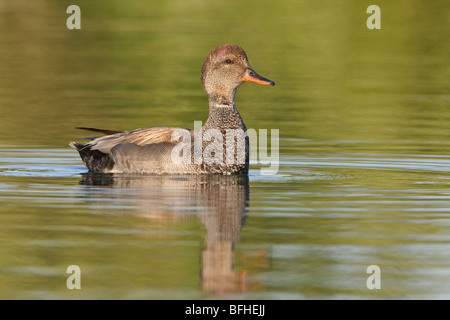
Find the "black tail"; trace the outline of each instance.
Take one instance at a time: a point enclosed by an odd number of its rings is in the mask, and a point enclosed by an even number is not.
[[[114,166],[114,162],[110,156],[110,155],[104,153],[98,150],[91,150],[91,146],[88,144],[82,144],[74,142],[70,142],[70,146],[74,148],[78,151],[83,162],[88,169],[92,172],[110,172]]]

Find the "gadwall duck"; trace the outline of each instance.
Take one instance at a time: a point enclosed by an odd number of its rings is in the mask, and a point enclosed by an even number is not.
[[[204,62],[201,73],[201,81],[209,100],[209,116],[202,128],[186,129],[167,127],[155,127],[124,132],[81,127],[78,128],[99,132],[108,135],[96,138],[90,138],[90,142],[83,144],[71,142],[70,146],[77,149],[84,163],[91,172],[116,173],[178,173],[189,174],[212,173],[228,174],[239,173],[248,173],[249,165],[249,141],[246,132],[246,127],[235,105],[235,96],[237,88],[244,82],[252,82],[264,85],[275,85],[273,81],[260,76],[251,68],[244,50],[236,45],[226,44],[216,48],[209,53]]]

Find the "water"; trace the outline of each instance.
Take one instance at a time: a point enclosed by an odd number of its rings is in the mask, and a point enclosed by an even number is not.
[[[0,1],[0,268],[0,299],[331,299],[427,299],[450,298],[450,136],[448,40],[450,27],[445,1],[399,1],[379,4],[382,11],[382,29],[369,31],[365,25],[367,4],[355,0],[337,4],[304,1],[248,2],[148,1],[76,1],[82,11],[82,30],[70,31],[65,27],[66,7],[56,0]],[[249,177],[118,175],[89,175],[75,151],[67,146],[70,141],[80,141],[88,134],[72,129],[77,126],[122,130],[161,125],[193,127],[193,120],[207,120],[207,103],[199,81],[200,67],[209,49],[228,41],[243,45],[256,72],[277,82],[275,88],[246,84],[238,89],[237,106],[248,128],[280,130],[280,161],[277,175],[261,175],[262,163],[252,163]],[[81,268],[81,290],[68,290],[66,283],[70,264]],[[381,272],[381,289],[367,289],[368,266],[379,265]]]
[[[74,152],[66,149],[4,149],[0,149],[1,248],[2,264],[1,268],[2,298],[92,298],[199,299],[210,298],[289,299],[322,298],[449,298],[449,275],[450,181],[447,176],[450,165],[450,156],[342,154],[281,155],[281,171],[275,176],[259,175],[258,165],[253,166],[248,178],[228,177],[88,175]],[[82,289],[76,293],[65,288],[66,268],[73,264],[80,266],[82,273]],[[382,269],[382,289],[376,292],[366,289],[367,267],[374,264]]]

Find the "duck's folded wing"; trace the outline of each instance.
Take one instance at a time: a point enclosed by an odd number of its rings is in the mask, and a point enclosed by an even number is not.
[[[111,149],[120,144],[134,144],[138,146],[161,143],[174,143],[178,141],[173,141],[173,132],[181,128],[163,127],[152,127],[154,128],[140,129],[130,131],[117,133],[110,135],[98,138],[86,144],[91,150],[98,150],[107,154],[111,154]],[[180,129],[182,130],[191,131],[190,129]]]

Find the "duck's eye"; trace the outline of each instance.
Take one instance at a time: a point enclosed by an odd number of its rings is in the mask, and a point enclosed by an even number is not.
[[[230,59],[228,59],[224,61],[226,62],[224,63],[228,64],[232,64],[232,60]]]

